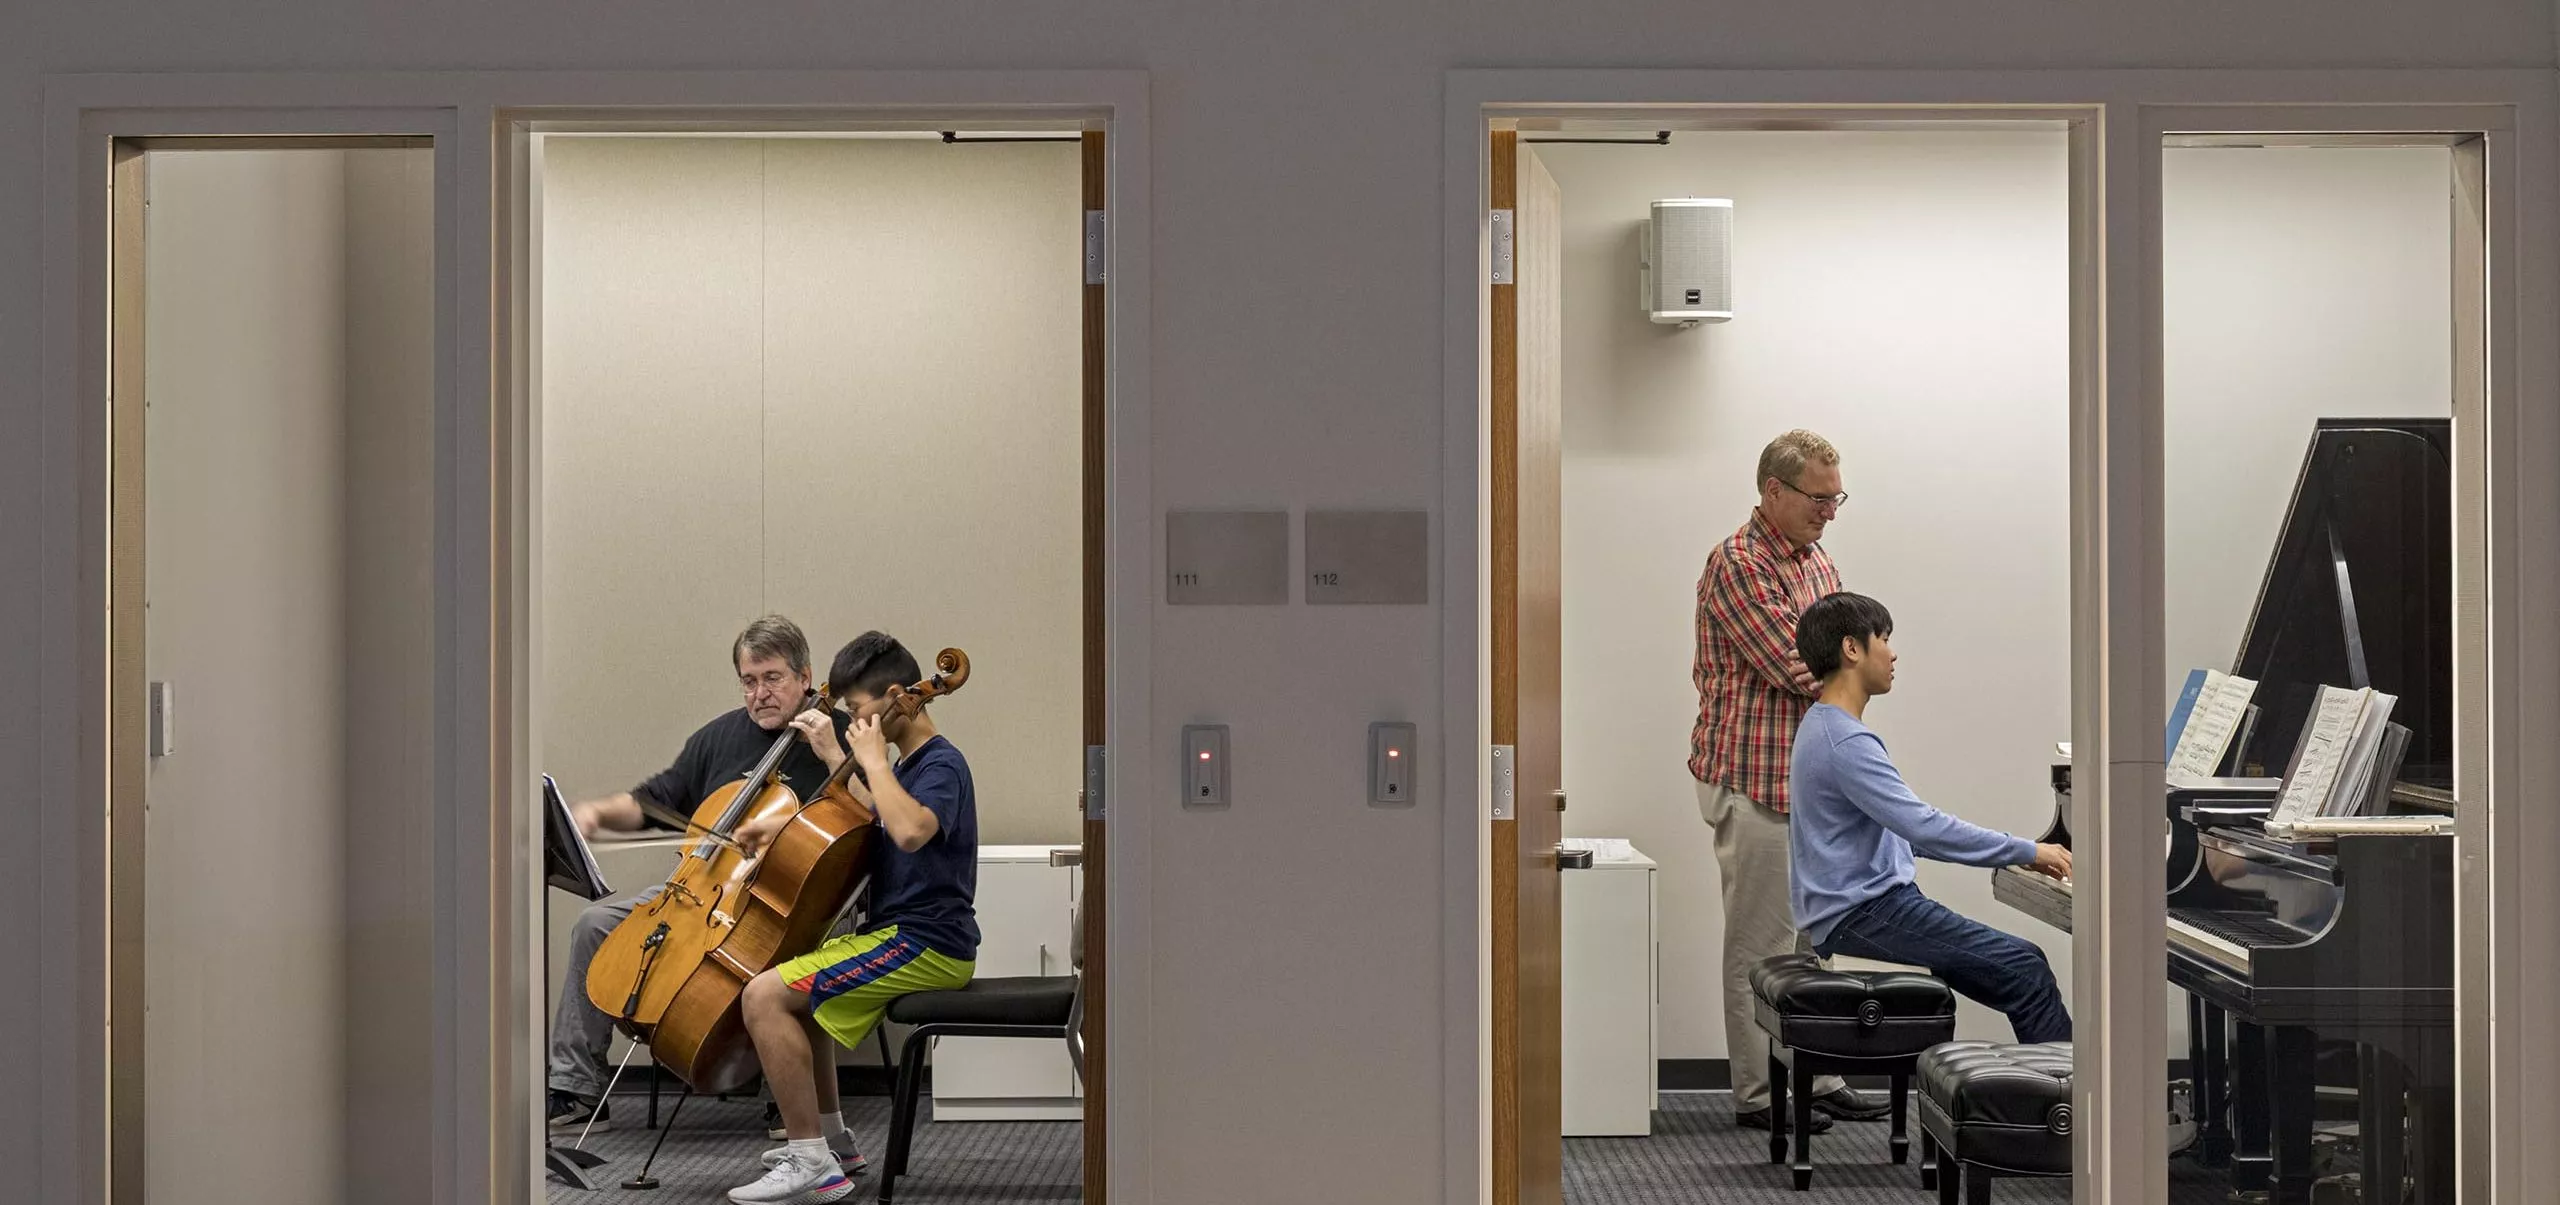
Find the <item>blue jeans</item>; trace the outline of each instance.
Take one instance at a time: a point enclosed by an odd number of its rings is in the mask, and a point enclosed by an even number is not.
[[[1925,967],[1961,995],[2006,1014],[2018,1042],[2069,1041],[2072,1036],[2071,1021],[2045,954],[2034,944],[1961,915],[1923,896],[1913,884],[1904,883],[1843,913],[1815,950],[1826,957],[1842,954]]]

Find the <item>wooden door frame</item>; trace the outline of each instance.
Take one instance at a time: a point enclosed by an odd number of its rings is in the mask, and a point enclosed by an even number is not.
[[[767,129],[854,122],[861,128],[1018,128],[1069,119],[1108,131],[1109,289],[1101,371],[1105,481],[1101,602],[1110,639],[1100,729],[1111,738],[1104,798],[1142,799],[1151,760],[1152,507],[1148,391],[1149,77],[1142,71],[443,72],[60,74],[43,76],[42,461],[59,467],[38,486],[42,575],[54,583],[39,621],[39,777],[49,797],[80,801],[32,836],[44,897],[60,904],[35,941],[37,991],[55,1004],[40,1018],[36,1080],[49,1101],[37,1165],[20,1171],[43,1199],[105,1205],[108,1182],[108,780],[113,712],[106,688],[110,534],[108,416],[110,149],[116,137],[431,135],[436,143],[436,680],[433,1067],[422,1137],[438,1203],[543,1200],[536,1089],[544,1023],[532,967],[540,882],[530,729],[531,536],[529,367],[521,133],[524,121],[717,116]],[[1150,917],[1123,908],[1105,916],[1112,1072],[1123,1084],[1147,1082]],[[1147,1201],[1147,1093],[1131,1090],[1103,1098],[1109,1124],[1098,1160],[1126,1203]],[[1128,807],[1103,830],[1111,897],[1148,899],[1148,812]]]
[[[1486,376],[1485,133],[1497,119],[1624,120],[1648,132],[1693,121],[1893,123],[1936,115],[2078,114],[2073,156],[2073,738],[2084,759],[2107,767],[2075,803],[2074,824],[2105,884],[2077,900],[2074,998],[2082,1032],[2099,1035],[2080,1058],[2077,1199],[2087,1205],[2158,1205],[2165,1191],[2165,1127],[2156,1103],[2165,1074],[2159,867],[2147,809],[2104,807],[2107,798],[2157,796],[2157,717],[2165,712],[2159,398],[2157,269],[2142,258],[2155,238],[2139,183],[2159,148],[2142,144],[2143,109],[2174,105],[2499,107],[2515,132],[2514,261],[2490,269],[2501,284],[2489,303],[2527,333],[2560,328],[2560,186],[2550,146],[2560,113],[2549,71],[1767,71],[1523,69],[1450,71],[1444,96],[1444,502],[1450,516],[1478,515],[1477,539],[1444,542],[1443,708],[1453,727],[1443,765],[1453,802],[1444,827],[1444,967],[1448,1202],[1486,1200],[1493,1062],[1486,1019],[1486,816],[1481,415]],[[2521,1016],[2560,984],[2560,814],[2512,814],[2484,853],[2488,923],[2463,935],[2461,959],[2482,982],[2463,1010],[2464,1067],[2489,1067],[2489,1084],[2465,1090],[2466,1114],[2485,1113],[2486,1181],[2501,1202],[2560,1175],[2560,1151],[2531,1137],[2560,1111],[2560,1041],[2517,1025],[2491,1030],[2488,1015]],[[2490,580],[2491,646],[2517,619],[2560,608],[2560,557],[2522,552],[2560,547],[2560,489],[2515,467],[2560,460],[2560,426],[2547,405],[2560,372],[2551,339],[2509,340],[2504,393],[2491,380],[2490,426],[2504,433],[2487,498],[2493,546],[2517,551]],[[2560,705],[2514,684],[2547,681],[2560,657],[2520,641],[2488,659],[2494,803],[2516,785],[2560,775]],[[2128,1110],[2136,1123],[2103,1122]]]

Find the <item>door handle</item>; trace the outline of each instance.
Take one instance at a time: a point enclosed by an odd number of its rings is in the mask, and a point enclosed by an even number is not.
[[[1593,864],[1593,851],[1588,849],[1569,849],[1559,844],[1556,849],[1559,870],[1589,869]]]
[[[1563,789],[1559,788],[1552,793],[1556,810],[1561,813],[1567,809],[1567,792]]]

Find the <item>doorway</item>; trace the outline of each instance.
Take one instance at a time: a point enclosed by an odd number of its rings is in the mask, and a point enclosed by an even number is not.
[[[1907,776],[1971,822],[2035,838],[2058,821],[2046,774],[2074,713],[2072,550],[2090,516],[2074,512],[2091,264],[2086,114],[1942,111],[1884,116],[1611,112],[1604,120],[1549,113],[1496,122],[1487,143],[1491,222],[1484,443],[1491,799],[1489,849],[1494,1200],[1639,1202],[1784,1187],[1788,1174],[1729,1093],[1765,1059],[1765,1037],[1726,1025],[1718,851],[1692,761],[1699,712],[1700,564],[1754,514],[1755,470],[1775,436],[1802,427],[1827,438],[1856,503],[1830,503],[1844,585],[1887,602],[1905,649],[1934,648],[1877,717]],[[1882,1119],[1837,1122],[1817,1142],[1816,1193],[1918,1185],[1915,1168],[1889,1164]],[[1659,294],[1678,208],[1715,205],[1726,241],[1705,277],[1727,286],[1726,302]],[[2069,935],[2028,933],[1978,870],[1930,866],[1921,887],[1953,909],[2044,946],[2060,979],[2072,979]],[[2013,574],[1996,609],[1946,568],[1994,545]],[[1998,1014],[1963,1005],[1958,1036],[2008,1039]],[[1969,734],[2033,730],[1988,758]]]
[[[409,907],[427,874],[433,661],[431,527],[436,198],[433,140],[409,137],[123,138],[113,143],[110,473],[115,538],[108,624],[113,727],[109,828],[111,1200],[134,1201],[194,1194],[320,1203],[345,1199],[365,1151],[394,1145],[416,1124],[414,1087],[428,1074],[430,923]],[[243,1144],[232,1125],[245,1113],[268,1118],[278,1141]]]
[[[519,123],[525,247],[515,284],[525,312],[531,491],[532,758],[573,800],[620,789],[661,764],[695,723],[735,702],[707,661],[749,617],[777,612],[805,628],[820,679],[837,647],[868,628],[889,632],[927,662],[944,646],[969,655],[973,682],[934,713],[970,759],[979,802],[979,977],[1075,979],[1083,996],[1081,1075],[1061,1043],[953,1037],[931,1047],[929,1087],[901,1199],[1104,1197],[1103,820],[1097,774],[1103,737],[1108,142],[1100,124],[1050,118],[995,126],[982,119],[915,129],[696,121]],[[768,1141],[756,1099],[690,1103],[671,1132],[644,1097],[654,1073],[639,1054],[611,1100],[613,1137],[560,1133],[609,1157],[596,1195],[551,1183],[552,1200],[606,1199],[642,1166],[734,1180]],[[889,1025],[888,1042],[841,1053],[849,1123],[864,1139],[878,1190],[891,1060],[904,1057],[905,1027]],[[597,845],[616,891],[653,883],[673,860],[667,833]],[[900,550],[883,561],[827,525],[856,505],[908,515]],[[670,608],[626,609],[618,601],[665,586],[669,559],[710,565]],[[580,901],[558,897],[542,920],[557,971]],[[675,686],[643,704],[632,699],[633,674]],[[536,987],[548,1022],[563,983]],[[635,475],[654,484],[644,495],[620,488]],[[682,1085],[659,1082],[669,1106]]]

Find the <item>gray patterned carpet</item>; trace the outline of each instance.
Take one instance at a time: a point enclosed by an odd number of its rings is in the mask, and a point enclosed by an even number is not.
[[[1573,1138],[1565,1140],[1563,1194],[1568,1205],[1842,1205],[1934,1205],[1937,1197],[1919,1188],[1917,1129],[1912,1131],[1911,1162],[1900,1166],[1889,1163],[1888,1122],[1842,1123],[1815,1138],[1812,1151],[1815,1174],[1810,1192],[1794,1193],[1789,1168],[1767,1162],[1767,1132],[1740,1129],[1731,1124],[1729,1096],[1724,1092],[1663,1093],[1651,1136],[1639,1138]],[[2171,1162],[2170,1205],[2224,1205],[2228,1180],[2182,1161]],[[2066,1203],[2072,1198],[2068,1179],[2003,1179],[1994,1182],[1994,1203]]]
[[[1564,1153],[1564,1198],[1573,1205],[1933,1205],[1936,1197],[1918,1188],[1916,1135],[1910,1165],[1887,1163],[1886,1123],[1842,1123],[1814,1141],[1815,1179],[1811,1192],[1795,1194],[1786,1168],[1766,1162],[1766,1134],[1732,1127],[1723,1093],[1666,1093],[1650,1138],[1569,1138]],[[627,1096],[615,1101],[620,1128],[593,1136],[588,1146],[609,1161],[592,1173],[603,1187],[591,1193],[552,1182],[549,1205],[674,1205],[725,1201],[725,1191],[762,1173],[755,1156],[773,1144],[763,1136],[761,1105],[753,1100],[690,1102],[652,1171],[662,1185],[654,1191],[625,1191],[616,1186],[638,1169],[656,1135],[643,1127],[643,1099]],[[1074,1122],[926,1124],[921,1118],[909,1174],[897,1184],[896,1201],[910,1205],[1032,1205],[1080,1199],[1081,1126]],[[2171,1205],[2221,1205],[2227,1197],[2220,1177],[2175,1160],[2170,1185]],[[876,1162],[887,1128],[886,1098],[848,1097],[847,1120]],[[2071,1199],[2067,1180],[2003,1179],[1995,1184],[1994,1202],[2066,1203]],[[1328,1201],[1367,1204],[1353,1185],[1332,1185],[1323,1194]],[[877,1170],[863,1180],[855,1201],[875,1199]]]
[[[633,1192],[618,1187],[640,1168],[658,1134],[645,1128],[645,1097],[621,1096],[614,1100],[615,1130],[592,1136],[586,1147],[609,1161],[588,1173],[601,1187],[590,1193],[550,1181],[550,1205],[695,1205],[726,1201],[726,1191],[762,1175],[759,1153],[778,1144],[765,1138],[762,1105],[754,1099],[688,1101],[650,1171],[661,1187]],[[1075,1122],[974,1122],[931,1125],[929,1099],[921,1104],[909,1171],[895,1186],[899,1205],[1006,1205],[1079,1201],[1081,1194],[1082,1126]],[[847,1125],[864,1141],[864,1153],[878,1163],[888,1128],[889,1099],[875,1096],[844,1099]],[[858,1182],[856,1202],[876,1200],[879,1176],[876,1169]]]

